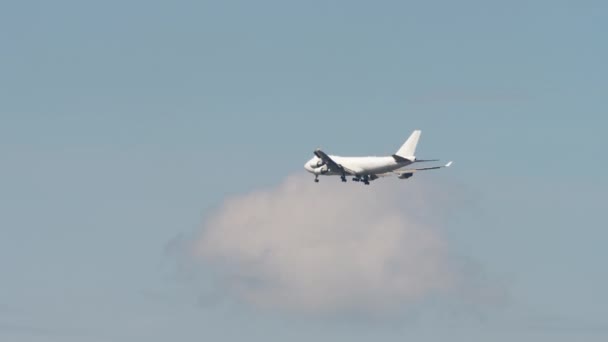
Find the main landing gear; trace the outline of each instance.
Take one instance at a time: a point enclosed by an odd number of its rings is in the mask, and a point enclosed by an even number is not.
[[[352,180],[356,182],[362,182],[366,185],[369,185],[369,181],[367,176],[365,176],[362,178],[361,178],[357,176],[358,177],[353,177]]]
[[[370,185],[369,180],[367,176],[362,177],[364,178],[354,177],[352,179],[353,181],[358,182],[362,182],[366,185]],[[342,182],[347,182],[346,176],[344,175],[343,175],[340,177]],[[314,182],[317,183],[319,182],[318,175],[315,175],[315,177]]]

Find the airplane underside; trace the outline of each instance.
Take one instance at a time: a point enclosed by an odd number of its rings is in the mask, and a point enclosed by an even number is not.
[[[352,178],[352,181],[358,182],[362,182],[364,183],[362,184],[369,185],[369,181],[372,180],[370,177],[366,176],[358,177],[360,176],[356,176]],[[346,176],[342,175],[344,176],[340,176],[342,182],[347,182]],[[316,175],[314,180],[315,182],[319,182],[318,175]]]
[[[356,174],[352,176],[352,181],[357,182],[361,182],[366,185],[369,185],[369,182],[379,178],[379,177],[374,174]],[[320,175],[329,176],[340,176],[342,182],[347,182],[347,175],[348,174],[344,173],[343,174],[335,172],[328,171],[326,172],[316,172],[314,182],[319,182],[318,176]]]

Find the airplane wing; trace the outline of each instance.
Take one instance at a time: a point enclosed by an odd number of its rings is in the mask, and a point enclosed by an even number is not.
[[[447,164],[439,166],[421,168],[411,169],[402,169],[394,171],[376,175],[374,176],[380,177],[384,177],[394,175],[398,175],[399,178],[408,178],[412,176],[415,172],[420,171],[436,169],[438,169],[446,167],[450,167],[452,163],[452,161],[451,161],[447,163]]]
[[[417,159],[413,161],[415,162],[413,163],[422,162],[430,162],[439,161],[439,159]]]
[[[332,159],[324,152],[319,149],[314,150],[314,154],[326,164],[330,170],[335,170],[336,172],[341,171],[347,174],[355,175],[356,173],[355,171],[347,168],[337,163]]]
[[[429,167],[413,169],[405,169],[393,171],[393,173],[399,174],[408,173],[412,173],[418,171],[429,170],[434,169],[438,169],[451,166],[452,162],[453,161],[451,161],[447,163],[447,164],[439,166]]]
[[[405,169],[393,171],[393,173],[398,175],[400,179],[401,178],[408,178],[412,176],[415,172],[420,171],[436,169],[438,169],[446,167],[450,167],[452,163],[452,161],[451,161],[447,163],[447,164],[439,166],[421,168],[411,169]]]

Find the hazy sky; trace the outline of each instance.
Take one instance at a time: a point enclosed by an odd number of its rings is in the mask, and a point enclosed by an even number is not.
[[[604,1],[115,1],[58,1],[0,1],[0,341],[404,341],[606,341],[608,337],[608,294],[606,200],[608,105],[608,3]],[[372,222],[377,213],[397,226],[384,235],[361,228],[353,258],[374,259],[363,280],[374,279],[374,266],[391,256],[405,262],[420,255],[383,249],[404,223],[419,215],[414,233],[433,228],[449,256],[437,256],[430,283],[443,282],[442,273],[455,271],[472,284],[459,294],[429,297],[423,290],[414,302],[399,303],[404,293],[385,284],[413,276],[429,265],[388,278],[373,286],[361,285],[358,272],[336,269],[354,278],[333,277],[332,288],[318,287],[326,278],[306,261],[300,241],[283,233],[284,223],[296,233],[311,227],[324,237],[315,222],[317,209],[320,223],[342,216],[348,221]],[[286,311],[244,300],[221,279],[230,268],[205,266],[186,254],[189,243],[220,241],[216,250],[243,271],[250,255],[267,245],[244,247],[233,222],[258,204],[256,191],[265,191],[268,200],[293,205],[273,207],[287,216],[276,222],[273,210],[257,211],[252,230],[275,240],[272,246],[294,243],[294,254],[263,272],[295,271],[283,291],[302,294],[305,303],[333,306],[334,294],[345,293],[344,302],[395,296],[400,311],[380,317],[363,309],[333,313]],[[334,155],[392,154],[414,129],[423,129],[418,156],[454,161],[453,168],[421,174],[404,181],[382,179],[366,188],[368,206],[357,200],[363,185],[326,177],[311,190],[313,176],[304,174],[303,165],[317,146]],[[354,191],[352,217],[347,205],[330,212],[344,191]],[[287,225],[290,211],[311,220],[296,226]],[[305,187],[308,198],[295,196],[280,185]],[[207,228],[222,236],[216,241],[195,237]],[[385,212],[378,204],[397,203],[395,211]],[[342,267],[351,259],[336,251]],[[348,235],[352,233],[337,221],[333,226]],[[410,239],[403,248],[419,246]],[[234,228],[237,235],[221,235]]]

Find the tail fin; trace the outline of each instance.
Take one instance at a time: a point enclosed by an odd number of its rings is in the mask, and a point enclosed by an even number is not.
[[[417,144],[421,134],[421,130],[415,130],[396,153],[397,156],[410,160],[413,160],[415,156],[415,152]]]

